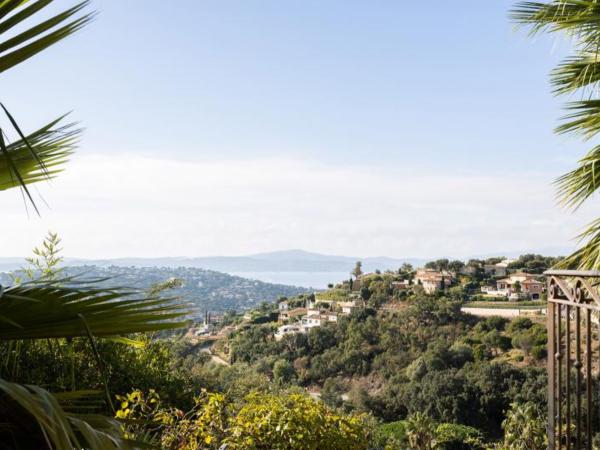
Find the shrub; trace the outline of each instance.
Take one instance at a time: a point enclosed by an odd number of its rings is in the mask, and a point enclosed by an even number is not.
[[[538,346],[533,347],[531,353],[534,358],[538,360],[544,359],[546,357],[547,353],[546,347],[542,345],[538,345]]]
[[[525,317],[519,317],[513,320],[512,320],[508,326],[508,330],[510,333],[514,333],[520,331],[527,330],[533,326],[533,322],[529,318]]]
[[[255,393],[249,394],[240,402],[234,402],[225,395],[204,392],[197,398],[195,407],[185,414],[180,410],[162,407],[159,396],[152,391],[147,398],[138,390],[125,397],[120,397],[121,409],[117,411],[116,416],[129,422],[124,431],[128,438],[151,437],[160,444],[160,448],[177,450],[218,449],[224,444],[231,450],[252,449],[321,449],[325,450],[360,449],[368,448],[373,428],[366,416],[338,414],[320,402],[315,401],[303,394],[283,394],[279,395]]]
[[[533,403],[527,403],[523,404],[513,404],[507,414],[506,418],[503,423],[504,435],[504,445],[502,448],[506,450],[519,450],[542,449],[547,447],[546,424],[546,417],[543,411]]]
[[[443,423],[438,426],[436,430],[436,449],[451,450],[470,450],[483,449],[485,448],[481,432],[475,428],[463,425],[447,423]]]

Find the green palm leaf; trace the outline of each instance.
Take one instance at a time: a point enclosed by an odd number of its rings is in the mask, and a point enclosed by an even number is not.
[[[557,193],[559,197],[560,202],[565,206],[575,209],[579,208],[581,204],[594,194],[600,186],[600,146],[597,146],[584,157],[581,159],[577,168],[563,175],[557,179],[555,183],[558,189]]]
[[[583,244],[578,250],[568,257],[562,260],[557,266],[557,268],[567,269],[596,270],[600,267],[600,218],[588,225],[585,231],[578,236],[578,240]]]
[[[36,385],[23,385],[0,379],[0,420],[5,426],[0,428],[0,435],[6,443],[12,441],[21,446],[27,444],[31,448],[50,448],[58,450],[71,450],[77,448],[84,448],[92,450],[101,450],[131,448],[133,443],[124,438],[118,421],[101,415],[68,413],[62,408],[57,397]],[[31,417],[40,431],[31,428]],[[78,394],[70,394],[71,399]]]
[[[61,121],[61,117],[25,137],[7,145],[5,152],[0,152],[0,191],[11,188],[21,186],[21,183],[29,184],[52,178],[62,171],[62,166],[68,159],[77,145],[81,132],[73,123],[60,126],[56,126]],[[33,152],[29,149],[33,147]]]
[[[87,0],[65,11],[22,32],[0,43],[0,73],[26,60],[74,33],[83,27],[93,18],[93,13],[68,21],[89,4]],[[54,1],[52,0],[39,0],[34,2],[14,1],[4,1],[0,8],[5,7],[5,13],[11,15],[0,23],[0,35],[21,24],[33,15]]]
[[[92,335],[99,337],[176,328],[186,326],[188,322],[181,320],[190,310],[177,299],[156,297],[146,298],[136,291],[117,288],[106,289],[87,286],[67,280],[71,285],[63,285],[65,280],[54,282],[32,282],[7,288],[0,295],[0,339],[31,339],[88,336],[88,327]]]

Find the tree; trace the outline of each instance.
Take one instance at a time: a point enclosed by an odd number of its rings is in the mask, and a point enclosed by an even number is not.
[[[361,261],[357,261],[354,268],[351,273],[357,280],[363,273],[362,270],[362,263]]]
[[[465,267],[465,265],[462,261],[458,260],[452,260],[448,265],[449,270],[457,274]]]
[[[518,23],[530,27],[532,34],[540,32],[560,32],[566,34],[573,42],[573,54],[562,61],[551,75],[551,81],[556,95],[569,95],[578,94],[584,99],[568,103],[566,108],[568,112],[563,123],[555,129],[558,134],[568,133],[581,136],[586,141],[596,136],[600,130],[600,97],[598,93],[600,74],[598,59],[598,43],[600,39],[600,24],[598,20],[598,2],[594,0],[555,0],[548,2],[519,2],[512,12],[513,19]],[[564,206],[573,210],[577,209],[595,194],[600,185],[600,174],[597,168],[600,163],[600,144],[590,150],[580,161],[576,168],[555,180],[559,198]],[[561,262],[560,266],[567,268],[596,269],[600,266],[600,218],[589,224],[587,228],[579,237],[583,245],[574,253]]]
[[[279,384],[284,384],[289,383],[293,379],[295,375],[295,371],[293,366],[286,360],[279,360],[274,363],[273,369],[273,377],[275,382]]]

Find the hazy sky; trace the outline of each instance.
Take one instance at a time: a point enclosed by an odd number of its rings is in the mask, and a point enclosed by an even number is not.
[[[42,217],[27,217],[19,191],[3,192],[2,255],[25,255],[50,228],[63,236],[66,255],[85,257],[239,254],[294,248],[337,254],[432,257],[441,255],[456,256],[571,246],[571,239],[594,214],[593,205],[575,215],[556,207],[550,183],[584,153],[586,145],[551,133],[561,114],[561,100],[552,98],[546,75],[569,46],[558,38],[527,39],[525,30],[516,31],[507,17],[512,1],[426,2],[329,0],[93,1],[99,17],[83,32],[3,75],[2,100],[26,128],[33,128],[67,111],[86,128],[82,144],[63,177],[37,187],[50,207],[42,206]],[[73,1],[57,1],[58,8],[73,5]]]

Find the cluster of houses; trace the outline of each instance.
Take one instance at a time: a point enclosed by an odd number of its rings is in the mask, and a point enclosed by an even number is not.
[[[313,328],[322,326],[329,322],[337,323],[339,316],[350,315],[354,310],[364,307],[364,302],[360,300],[357,296],[353,296],[346,301],[338,301],[327,299],[319,299],[317,296],[313,299],[306,300],[306,307],[291,308],[288,301],[280,302],[278,306],[280,326],[275,334],[275,339],[280,340],[284,336],[289,334],[304,333]]]
[[[494,297],[505,298],[515,301],[527,299],[536,300],[540,299],[545,289],[545,283],[539,280],[539,275],[530,274],[520,271],[509,273],[508,267],[514,260],[507,259],[495,264],[485,265],[484,268],[485,273],[491,277],[495,278],[495,284],[482,286],[481,291],[483,294]],[[416,271],[415,282],[423,287],[426,293],[431,294],[444,289],[450,286],[454,283],[456,276],[454,273],[447,271],[440,271],[429,269],[420,269]],[[467,267],[461,272],[468,276],[471,268]]]

